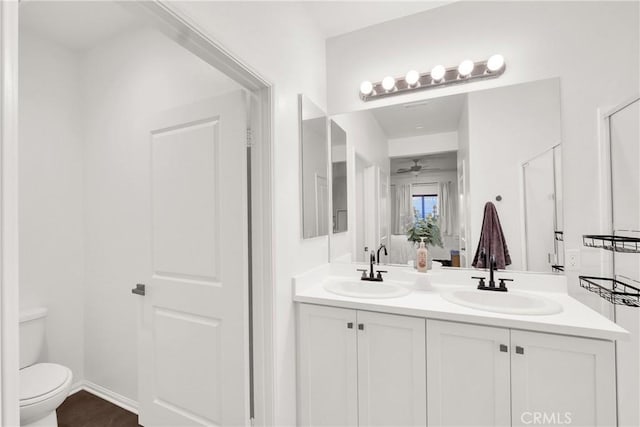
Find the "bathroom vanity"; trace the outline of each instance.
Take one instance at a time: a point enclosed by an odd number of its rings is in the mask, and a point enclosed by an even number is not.
[[[294,278],[294,299],[297,303],[298,361],[298,425],[318,425],[489,426],[545,424],[550,425],[611,426],[616,424],[615,365],[614,341],[627,337],[627,332],[568,295],[565,276],[547,274],[500,272],[499,276],[514,279],[508,292],[479,291],[470,276],[478,276],[478,270],[444,269],[424,275],[405,268],[390,268],[383,284],[408,290],[406,295],[387,298],[371,289],[376,283],[361,286],[362,293],[358,295],[359,277],[354,265],[332,263]],[[473,300],[463,297],[468,294],[478,296]]]

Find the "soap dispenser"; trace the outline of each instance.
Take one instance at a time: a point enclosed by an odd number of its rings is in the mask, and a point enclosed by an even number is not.
[[[420,272],[426,273],[428,268],[428,264],[427,260],[428,252],[424,242],[424,237],[421,237],[420,245],[417,251],[417,255],[416,259],[417,269]]]

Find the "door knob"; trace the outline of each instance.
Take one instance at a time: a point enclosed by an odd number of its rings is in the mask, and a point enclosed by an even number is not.
[[[143,296],[146,294],[145,289],[145,284],[136,284],[136,287],[131,290],[132,293],[135,294]]]

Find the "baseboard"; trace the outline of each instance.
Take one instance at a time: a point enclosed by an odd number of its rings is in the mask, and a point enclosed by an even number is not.
[[[81,390],[84,390],[111,403],[135,414],[138,414],[138,402],[110,390],[104,387],[87,380],[83,380],[73,384],[70,394],[74,393]]]

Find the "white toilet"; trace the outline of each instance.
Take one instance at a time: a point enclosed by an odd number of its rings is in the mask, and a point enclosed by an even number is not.
[[[34,308],[20,311],[20,393],[19,397],[21,426],[37,426],[58,427],[56,409],[65,399],[68,395],[72,380],[72,373],[68,368],[61,365],[50,363],[36,363],[40,355],[44,343],[47,308]]]

